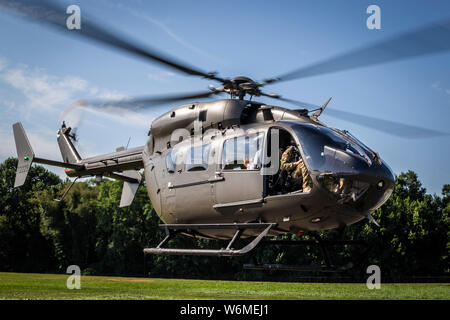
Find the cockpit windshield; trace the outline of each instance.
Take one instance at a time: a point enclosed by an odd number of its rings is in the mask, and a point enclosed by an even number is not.
[[[343,151],[347,154],[355,155],[360,158],[364,159],[369,166],[373,163],[362,146],[361,146],[354,140],[346,136],[339,132],[323,126],[306,123],[292,125],[292,129],[296,132],[302,147],[307,163],[312,170],[326,171],[332,169],[327,167],[331,164],[325,165],[327,154],[329,155],[332,150],[336,150]]]
[[[364,149],[364,151],[368,154],[373,158],[377,155],[376,154],[372,149],[368,147],[362,142],[347,130],[341,130],[333,129],[338,131],[340,131],[339,132],[352,140],[357,143],[360,147]]]

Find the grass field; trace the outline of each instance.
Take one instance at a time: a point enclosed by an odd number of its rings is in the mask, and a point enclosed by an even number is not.
[[[225,299],[230,300],[273,299],[312,299],[316,300],[325,299],[450,299],[450,284],[382,284],[380,290],[368,290],[365,284],[308,283],[249,282],[237,281],[216,281],[194,280],[137,278],[81,276],[81,289],[68,290],[66,284],[69,275],[61,274],[34,274],[0,273],[0,299],[181,299]]]

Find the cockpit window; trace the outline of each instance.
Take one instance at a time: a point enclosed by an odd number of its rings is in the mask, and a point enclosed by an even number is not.
[[[187,152],[186,161],[186,171],[200,171],[207,170],[208,166],[208,160],[210,148],[210,144],[199,144],[201,145],[191,147]]]
[[[375,156],[375,152],[370,148],[367,146],[352,134],[348,131],[346,130],[340,131],[342,130],[337,130],[341,133],[347,137],[351,139],[356,143],[368,154],[369,154],[373,157]]]
[[[262,163],[262,149],[264,136],[262,132],[241,136],[227,139],[224,144],[222,154],[222,168],[225,170],[260,170]]]
[[[166,154],[166,165],[168,173],[174,173],[176,169],[178,149],[175,149]]]
[[[317,125],[309,124],[303,124],[299,125],[293,125],[292,128],[296,133],[300,141],[305,157],[307,164],[314,170],[324,170],[325,156],[327,152],[330,153],[330,148],[343,151],[364,158],[369,165],[371,164],[371,160],[360,146],[352,140],[337,132],[329,128]]]

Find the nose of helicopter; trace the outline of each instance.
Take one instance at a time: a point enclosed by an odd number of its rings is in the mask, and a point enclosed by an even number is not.
[[[394,186],[395,180],[393,172],[386,163],[380,160],[380,162],[375,163],[368,167],[361,167],[355,172],[348,174],[321,175],[317,179],[323,187],[336,196],[338,204],[343,204],[348,213],[352,211],[359,215],[363,215],[372,212],[381,206],[391,196]]]
[[[367,170],[368,172],[362,176],[370,183],[370,186],[362,197],[361,202],[358,209],[365,211],[371,212],[377,209],[383,205],[389,198],[393,191],[395,182],[395,178],[393,173],[389,166],[385,163],[381,161],[381,163]]]

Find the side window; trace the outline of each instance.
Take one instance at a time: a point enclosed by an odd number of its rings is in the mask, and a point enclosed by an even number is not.
[[[248,155],[249,163],[246,169],[253,170],[257,170],[261,169],[262,163],[262,153],[264,134],[260,132],[256,134],[249,135],[248,140],[249,148],[248,146],[249,157]]]
[[[207,170],[208,166],[208,161],[210,148],[210,144],[201,144],[203,145],[194,146],[190,148],[187,152],[186,157],[186,171],[198,171]]]
[[[222,168],[225,170],[258,170],[261,168],[262,160],[263,132],[244,136],[232,138],[225,141],[224,143],[222,155]]]
[[[176,163],[178,150],[176,149],[166,154],[166,165],[168,173],[174,173],[176,169]]]

